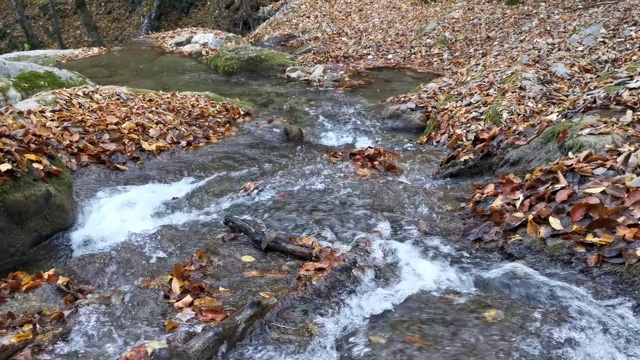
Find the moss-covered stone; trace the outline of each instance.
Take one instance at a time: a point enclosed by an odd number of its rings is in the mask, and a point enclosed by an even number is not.
[[[35,94],[42,91],[52,90],[77,86],[83,85],[87,83],[84,79],[80,78],[77,80],[64,80],[58,75],[51,71],[37,72],[39,71],[29,71],[17,75],[13,80],[13,86],[26,97],[30,97]]]
[[[31,249],[40,244],[56,233],[70,228],[74,224],[76,206],[73,196],[73,179],[66,169],[61,176],[51,177],[45,182],[28,174],[20,178],[13,179],[0,187],[0,245],[3,250],[0,254],[0,271],[5,271],[20,264],[23,258]]]
[[[438,121],[436,116],[432,115],[427,122],[425,129],[423,134],[428,136],[432,134],[437,130],[438,126]]]
[[[288,67],[296,65],[296,63],[290,55],[276,51],[252,46],[242,45],[225,45],[212,57],[208,60],[208,64],[217,72],[223,75],[234,75],[238,74],[257,75],[274,75],[285,70]]]
[[[619,85],[609,85],[611,86],[606,86],[604,89],[604,91],[610,94],[614,94],[623,89],[623,86]]]
[[[486,111],[485,112],[484,120],[486,124],[491,123],[496,125],[500,125],[502,122],[502,116],[500,112],[500,105],[499,103],[495,103],[488,107]]]
[[[556,124],[545,130],[540,136],[540,138],[543,144],[549,144],[553,142],[557,142],[558,137],[566,130],[569,132],[565,140],[570,139],[576,134],[580,127],[580,124],[576,122],[564,121]]]

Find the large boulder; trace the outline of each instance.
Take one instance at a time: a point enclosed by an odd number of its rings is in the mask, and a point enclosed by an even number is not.
[[[74,223],[76,211],[76,205],[73,195],[73,182],[71,176],[66,170],[62,175],[50,178],[48,182],[27,176],[11,180],[0,187],[0,246],[3,250],[0,254],[0,271],[6,271],[20,264],[31,249],[40,244],[56,233],[70,228]]]
[[[2,59],[17,62],[26,62],[46,66],[55,66],[57,59],[61,56],[76,56],[81,51],[78,49],[44,49],[42,50],[36,50],[12,52],[0,55],[0,59]]]
[[[6,103],[13,103],[19,101],[23,98],[27,98],[39,92],[44,91],[77,86],[91,83],[88,79],[79,73],[47,66],[42,66],[34,63],[10,61],[0,58],[0,79],[5,83],[10,82],[13,89],[21,95],[20,99],[14,96],[11,101],[7,101],[7,96],[4,96]]]
[[[248,45],[225,45],[219,49],[217,53],[208,60],[209,65],[217,72],[223,75],[233,75],[237,74],[252,75],[260,75],[264,76],[275,75],[296,64],[290,55],[276,51]]]

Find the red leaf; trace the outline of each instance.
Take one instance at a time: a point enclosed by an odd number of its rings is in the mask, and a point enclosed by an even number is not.
[[[149,357],[145,344],[140,345],[133,348],[123,356],[121,360],[145,360],[149,359]]]
[[[197,314],[199,319],[204,322],[220,322],[224,320],[224,319],[228,317],[228,315],[224,310],[220,309],[200,309]]]
[[[583,219],[585,215],[587,210],[587,206],[583,203],[579,203],[575,205],[571,209],[570,213],[571,215],[571,219],[573,223],[576,223]]]
[[[614,219],[608,218],[600,218],[590,222],[585,228],[587,231],[591,231],[597,229],[603,229],[612,230],[621,225],[619,222]]]
[[[640,201],[640,190],[634,190],[630,192],[629,192],[625,198],[624,205],[628,207],[629,207],[639,201]]]
[[[562,142],[568,134],[570,132],[566,129],[565,128],[557,138],[556,141],[558,144],[562,143]]]
[[[573,193],[573,190],[571,189],[563,189],[557,192],[554,200],[559,204],[560,204],[568,200],[569,196]]]

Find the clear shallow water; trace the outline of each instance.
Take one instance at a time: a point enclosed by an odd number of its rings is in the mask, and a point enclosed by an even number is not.
[[[103,56],[70,63],[66,67],[83,72],[98,83],[164,89],[210,91],[255,102],[257,122],[245,125],[238,134],[215,145],[187,153],[168,154],[121,174],[93,168],[79,172],[75,190],[82,207],[76,227],[42,248],[42,257],[34,259],[34,267],[55,266],[70,272],[76,279],[96,285],[98,291],[117,291],[109,303],[82,308],[70,335],[41,358],[57,359],[114,359],[140,341],[164,338],[163,322],[176,314],[165,306],[157,293],[136,287],[140,278],[167,274],[175,263],[184,261],[199,248],[215,248],[215,285],[236,290],[239,295],[223,302],[242,304],[244,294],[276,288],[283,283],[243,279],[237,275],[245,269],[297,268],[277,255],[265,255],[240,244],[219,242],[219,236],[225,233],[220,219],[226,214],[252,217],[275,229],[293,234],[314,236],[329,244],[347,249],[357,237],[374,235],[371,266],[361,277],[357,290],[346,298],[342,306],[313,309],[313,324],[317,332],[309,344],[279,340],[275,335],[246,340],[228,355],[234,359],[627,359],[640,357],[640,324],[628,299],[595,299],[589,290],[566,281],[581,276],[557,268],[541,273],[526,266],[475,253],[454,241],[462,226],[453,212],[468,191],[468,184],[430,178],[441,154],[435,149],[416,148],[411,142],[416,136],[409,131],[388,132],[386,123],[375,113],[376,87],[381,85],[385,94],[393,91],[393,83],[383,82],[367,93],[331,93],[315,91],[277,79],[253,80],[219,78],[195,62],[136,45]],[[331,165],[323,155],[329,149],[355,146],[380,145],[400,152],[399,164],[406,172],[401,176],[381,174],[363,181],[349,164]],[[277,130],[263,121],[275,117],[286,119],[302,127],[307,140],[302,144],[286,144]],[[262,181],[259,191],[248,194],[237,192],[241,185],[249,181]],[[432,343],[426,348],[403,342],[408,335]],[[250,254],[258,260],[250,266],[237,261],[242,254]],[[488,321],[484,313],[496,309],[502,314],[498,321]],[[424,235],[418,228],[419,219],[429,224],[431,236]]]

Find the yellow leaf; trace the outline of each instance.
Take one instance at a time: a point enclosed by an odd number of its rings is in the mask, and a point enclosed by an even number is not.
[[[590,233],[591,234],[588,234],[584,240],[584,241],[597,244],[601,244],[602,245],[611,243],[614,239],[614,236],[610,234],[605,234],[600,238],[597,237]]]
[[[9,163],[2,163],[4,164],[0,164],[0,172],[4,172],[11,169],[12,167],[13,166]]]
[[[552,216],[549,217],[549,222],[552,227],[556,230],[564,230],[560,220]]]
[[[33,334],[30,332],[25,332],[23,333],[18,333],[12,336],[11,341],[16,344],[29,340],[33,337]]]
[[[357,174],[366,178],[368,178],[372,176],[372,174],[371,170],[364,168],[357,168],[356,171]]]
[[[41,161],[41,158],[39,156],[32,154],[25,154],[24,157],[29,160],[34,161]]]
[[[589,194],[594,194],[599,193],[605,190],[607,188],[605,187],[595,187],[597,188],[584,189],[583,192]]]
[[[145,345],[148,355],[151,355],[155,350],[164,348],[168,347],[164,341],[160,341],[154,340],[155,341],[150,341],[145,344]]]
[[[388,341],[384,338],[379,336],[370,336],[369,338],[369,342],[373,344],[384,344]]]
[[[490,207],[493,209],[498,209],[502,206],[503,202],[503,196],[501,195],[499,195],[493,202]]]
[[[128,168],[125,166],[117,164],[114,164],[114,166],[118,169],[122,171],[128,171]]]
[[[188,295],[181,300],[173,304],[175,309],[179,310],[187,307],[190,306],[193,301],[193,297],[190,295]]]
[[[502,311],[495,309],[491,309],[484,312],[483,315],[485,317],[486,321],[493,323],[504,319],[504,314]]]
[[[255,261],[255,258],[249,255],[244,255],[246,256],[242,256],[241,259],[244,262],[251,262]]]
[[[57,283],[64,286],[70,281],[70,279],[66,277],[60,276],[58,279]]]
[[[179,279],[178,279],[174,277],[172,280],[171,284],[172,292],[176,295],[180,294],[182,285]]]

